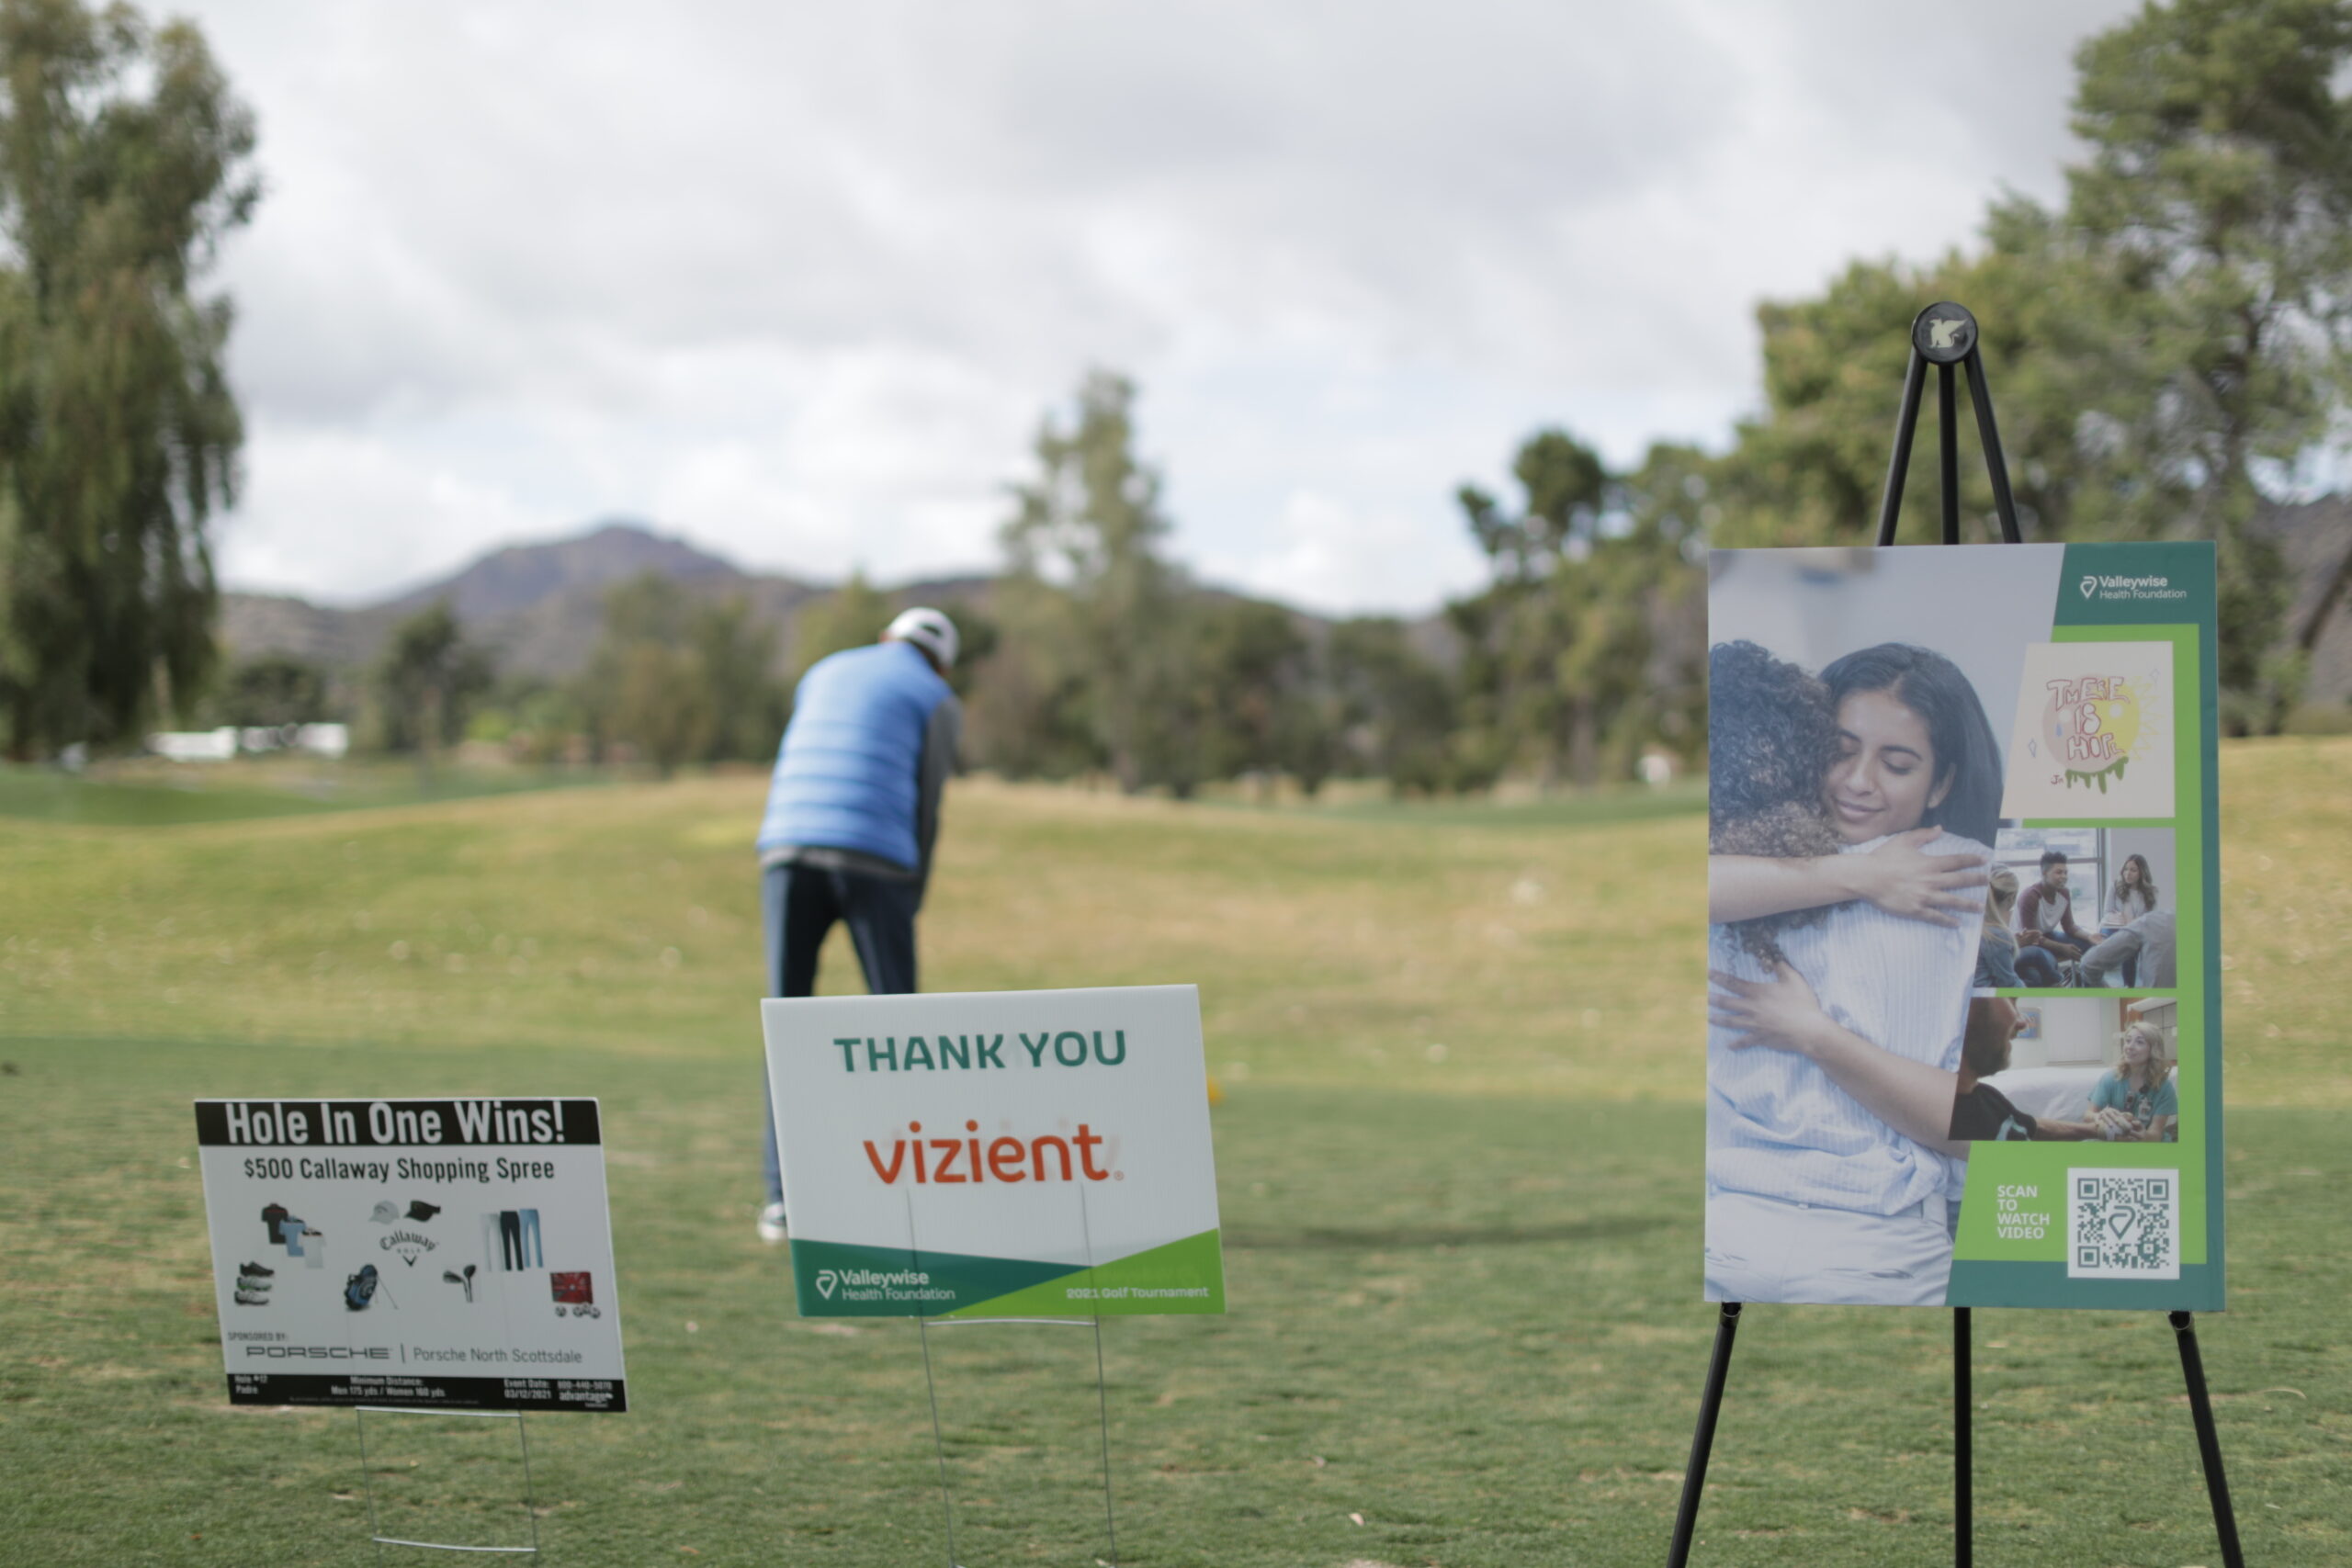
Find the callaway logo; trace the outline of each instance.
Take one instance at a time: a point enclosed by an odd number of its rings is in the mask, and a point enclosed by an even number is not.
[[[2080,580],[2079,588],[2082,596],[2088,600],[2097,591],[2098,580],[2096,576],[2086,575]]]
[[[380,1247],[400,1257],[406,1265],[413,1267],[423,1253],[435,1250],[437,1244],[430,1238],[414,1231],[394,1230],[380,1239]]]
[[[839,1277],[833,1269],[824,1269],[818,1274],[815,1281],[821,1296],[827,1300],[831,1300],[839,1285]]]

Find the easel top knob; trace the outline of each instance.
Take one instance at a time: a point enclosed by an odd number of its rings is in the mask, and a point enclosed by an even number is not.
[[[1912,322],[1911,340],[1920,355],[1933,365],[1951,365],[1960,363],[1976,347],[1980,331],[1974,316],[1964,307],[1950,301],[1939,301],[1925,308]]]

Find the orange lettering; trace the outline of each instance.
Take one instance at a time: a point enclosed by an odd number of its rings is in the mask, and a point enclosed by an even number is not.
[[[1034,1139],[1031,1145],[1035,1179],[1041,1181],[1046,1179],[1046,1152],[1049,1145],[1059,1155],[1062,1180],[1072,1179],[1072,1164],[1069,1145],[1065,1140],[1057,1136],[1047,1134]]]
[[[956,1170],[957,1159],[964,1152],[964,1145],[960,1141],[953,1139],[932,1139],[929,1145],[943,1156],[929,1177],[931,1182],[944,1184],[961,1184],[967,1181],[967,1177]]]
[[[1001,1182],[1014,1183],[1026,1179],[1023,1166],[1026,1151],[1020,1139],[1000,1136],[989,1145],[988,1161],[989,1170]]]
[[[1079,1150],[1080,1164],[1086,1177],[1093,1180],[1107,1179],[1111,1172],[1096,1169],[1091,1156],[1093,1148],[1103,1141],[1101,1137],[1091,1134],[1088,1124],[1080,1122],[1075,1142]]]
[[[886,1184],[895,1184],[904,1159],[906,1145],[903,1139],[893,1143],[893,1153],[888,1167],[885,1168],[873,1142],[869,1140],[865,1143],[865,1148],[876,1173]]]

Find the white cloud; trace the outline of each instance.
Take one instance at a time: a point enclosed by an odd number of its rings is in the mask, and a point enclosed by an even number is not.
[[[1146,443],[1169,473],[1179,550],[1204,570],[1255,583],[1298,570],[1336,606],[1427,607],[1455,578],[1463,548],[1450,492],[1464,477],[1493,482],[1529,428],[1564,420],[1624,459],[1655,435],[1719,438],[1755,393],[1755,299],[1812,289],[1853,254],[1927,254],[1965,239],[2002,183],[2054,194],[2073,39],[2128,9],[2126,0],[1986,0],[1960,28],[1941,8],[1858,0],[1678,0],[1640,7],[1507,0],[1330,9],[1243,0],[1162,7],[895,0],[854,6],[354,1],[327,7],[213,0],[194,6],[232,79],[258,108],[268,196],[220,274],[241,307],[232,368],[251,417],[250,490],[223,540],[230,580],[366,598],[511,538],[635,513],[767,569],[897,578],[983,564],[1038,415],[1094,363],[1139,378]],[[1396,565],[1313,564],[1339,516],[1376,530]]]
[[[331,599],[376,596],[462,563],[490,543],[560,534],[574,519],[534,507],[529,499],[470,475],[465,468],[424,460],[415,446],[365,434],[286,426],[266,417],[249,425],[246,458],[249,473],[243,505],[222,527],[232,584],[260,591],[296,592]],[[362,592],[336,592],[343,582],[365,585]]]
[[[1229,557],[1212,552],[1200,564],[1209,581],[1249,591],[1300,607],[1333,614],[1351,614],[1367,605],[1430,603],[1437,596],[1473,589],[1482,579],[1481,562],[1464,539],[1432,547],[1420,519],[1404,511],[1361,513],[1335,497],[1300,490],[1292,493],[1254,549]]]

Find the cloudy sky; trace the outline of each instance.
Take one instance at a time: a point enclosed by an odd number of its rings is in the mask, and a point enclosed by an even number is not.
[[[632,516],[757,568],[831,580],[858,567],[883,581],[994,563],[994,533],[1040,417],[1098,364],[1136,377],[1144,450],[1165,472],[1177,553],[1203,577],[1328,610],[1426,609],[1480,577],[1449,497],[1464,478],[1498,485],[1521,435],[1562,422],[1624,461],[1660,436],[1719,443],[1757,398],[1756,299],[1811,292],[1854,255],[1922,257],[1964,241],[1999,187],[2057,195],[2074,44],[2132,8],[2121,0],[1457,0],[1439,5],[1021,0],[645,6],[206,0],[189,6],[259,121],[266,201],[212,276],[240,307],[232,368],[247,413],[246,491],[220,534],[230,585],[357,603],[449,570],[487,548]]]

